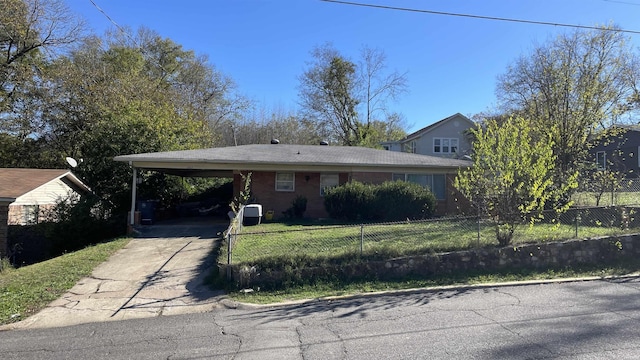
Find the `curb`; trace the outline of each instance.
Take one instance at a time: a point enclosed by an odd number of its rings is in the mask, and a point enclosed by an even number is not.
[[[221,305],[228,309],[243,309],[247,310],[256,309],[263,309],[296,305],[302,305],[322,302],[326,302],[364,298],[369,298],[392,295],[401,295],[452,290],[465,290],[480,289],[498,287],[508,287],[552,284],[576,282],[617,280],[622,279],[631,279],[640,278],[640,273],[631,273],[633,274],[566,278],[516,281],[494,283],[447,285],[419,288],[382,291],[354,294],[321,297],[312,299],[304,299],[265,304],[260,304],[246,303],[226,298],[220,301]]]

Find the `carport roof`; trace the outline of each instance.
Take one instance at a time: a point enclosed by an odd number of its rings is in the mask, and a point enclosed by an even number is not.
[[[184,175],[194,175],[198,170],[217,171],[229,175],[234,171],[248,170],[281,171],[367,171],[381,172],[436,169],[449,170],[470,166],[471,162],[463,160],[358,147],[309,145],[269,144],[253,144],[240,146],[138,154],[117,156],[114,160],[122,162],[128,162],[135,167],[162,171]]]

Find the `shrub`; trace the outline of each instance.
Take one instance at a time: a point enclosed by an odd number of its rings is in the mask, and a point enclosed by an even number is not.
[[[370,221],[374,220],[381,221],[397,221],[409,219],[420,219],[432,217],[435,207],[435,196],[427,189],[418,184],[406,182],[397,181],[395,182],[386,182],[380,185],[368,185],[357,182],[350,182],[330,190],[325,195],[324,203],[329,216],[335,219],[353,221],[357,220]]]
[[[409,219],[422,219],[431,217],[435,207],[435,197],[430,190],[418,184],[414,183],[398,181],[386,182],[376,187],[374,196],[375,200],[372,207],[375,211],[375,220],[390,221],[399,221]]]
[[[126,230],[126,224],[124,215],[113,215],[107,209],[107,205],[97,197],[87,196],[80,199],[76,198],[60,199],[53,209],[47,212],[42,217],[48,220],[34,225],[16,226],[9,226],[8,243],[11,253],[10,259],[14,265],[19,266],[31,264],[52,258],[68,252],[72,252],[90,245],[124,234]]]
[[[324,205],[330,217],[335,219],[352,221],[357,220],[368,220],[371,216],[370,210],[373,203],[374,194],[372,186],[357,182],[350,182],[326,191],[324,198]]]
[[[283,212],[286,218],[295,218],[297,219],[302,218],[307,208],[307,198],[299,195],[292,202],[292,206]]]

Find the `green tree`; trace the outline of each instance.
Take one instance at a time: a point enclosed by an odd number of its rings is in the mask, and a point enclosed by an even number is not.
[[[633,108],[628,105],[637,89],[640,69],[637,65],[637,55],[631,48],[623,34],[610,27],[592,31],[577,31],[561,35],[547,44],[535,48],[532,53],[519,59],[498,79],[497,94],[507,114],[520,114],[530,120],[528,125],[542,136],[553,140],[555,157],[554,182],[557,188],[566,188],[576,172],[585,169],[589,145],[600,130],[623,120]],[[566,200],[570,194],[562,194],[558,201]]]
[[[126,45],[110,44],[104,51],[105,43],[101,38],[90,38],[80,47],[66,56],[58,57],[51,67],[49,82],[55,90],[51,95],[52,99],[43,113],[48,123],[46,138],[51,146],[63,160],[66,155],[85,160],[75,169],[94,191],[122,211],[128,207],[130,188],[130,169],[126,164],[116,163],[112,160],[114,156],[125,154],[188,149],[210,146],[214,141],[207,117],[193,110],[201,100],[194,97],[194,103],[187,103],[184,97],[178,95],[183,88],[177,79],[181,71],[190,64],[182,65],[181,60],[192,58],[189,52],[182,51],[180,45],[173,45],[171,55],[177,59],[171,63],[167,50],[162,64],[157,63],[156,56],[139,48]],[[174,189],[177,197],[180,193],[178,181],[165,180],[164,185]],[[169,47],[169,40],[157,38],[160,48]],[[163,194],[166,189],[158,189],[157,198],[165,198]],[[141,191],[149,194],[143,183]],[[206,77],[203,82],[213,80]]]
[[[406,91],[406,77],[396,72],[385,75],[385,57],[382,51],[365,48],[361,51],[362,59],[358,64],[349,60],[328,44],[314,49],[312,53],[314,60],[300,78],[299,95],[305,116],[316,121],[322,130],[322,135],[326,140],[349,146],[359,146],[375,144],[388,139],[387,135],[398,135],[396,130],[402,118],[399,114],[388,112],[387,103]]]
[[[44,84],[43,76],[50,58],[63,48],[78,41],[82,32],[82,22],[71,14],[62,0],[0,0],[0,118],[0,132],[5,132],[24,140],[34,132],[38,135],[45,127],[39,112],[43,101],[41,97],[41,88]]]
[[[486,121],[484,127],[473,130],[475,139],[473,146],[473,164],[470,168],[460,171],[454,182],[454,186],[481,212],[493,218],[496,225],[496,236],[500,245],[510,244],[516,226],[524,220],[535,221],[540,215],[546,204],[557,195],[554,191],[565,191],[576,186],[576,172],[572,175],[564,188],[558,189],[553,187],[552,175],[555,159],[553,152],[554,142],[550,136],[539,136],[529,126],[529,122],[521,118],[512,118],[500,124],[493,120]]]

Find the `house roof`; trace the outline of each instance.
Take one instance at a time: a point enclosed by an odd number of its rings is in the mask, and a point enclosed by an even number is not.
[[[126,155],[114,157],[116,161],[127,162],[138,168],[161,170],[172,173],[171,169],[180,169],[179,174],[187,176],[206,176],[198,173],[199,170],[237,171],[242,170],[286,171],[361,171],[384,172],[405,170],[452,169],[470,166],[470,162],[461,160],[359,147],[308,145],[271,144],[255,144],[232,147],[227,147]]]
[[[78,187],[87,191],[90,189],[84,184],[68,170],[64,169],[43,169],[21,168],[0,168],[0,198],[4,198],[15,199],[47,183],[62,178],[66,178]]]
[[[475,126],[475,123],[469,119],[465,116],[459,113],[455,114],[434,123],[417,131],[406,136],[402,141],[410,140],[423,134],[433,130],[439,127],[445,123],[452,120],[456,118],[461,118],[466,121],[471,125]]]

